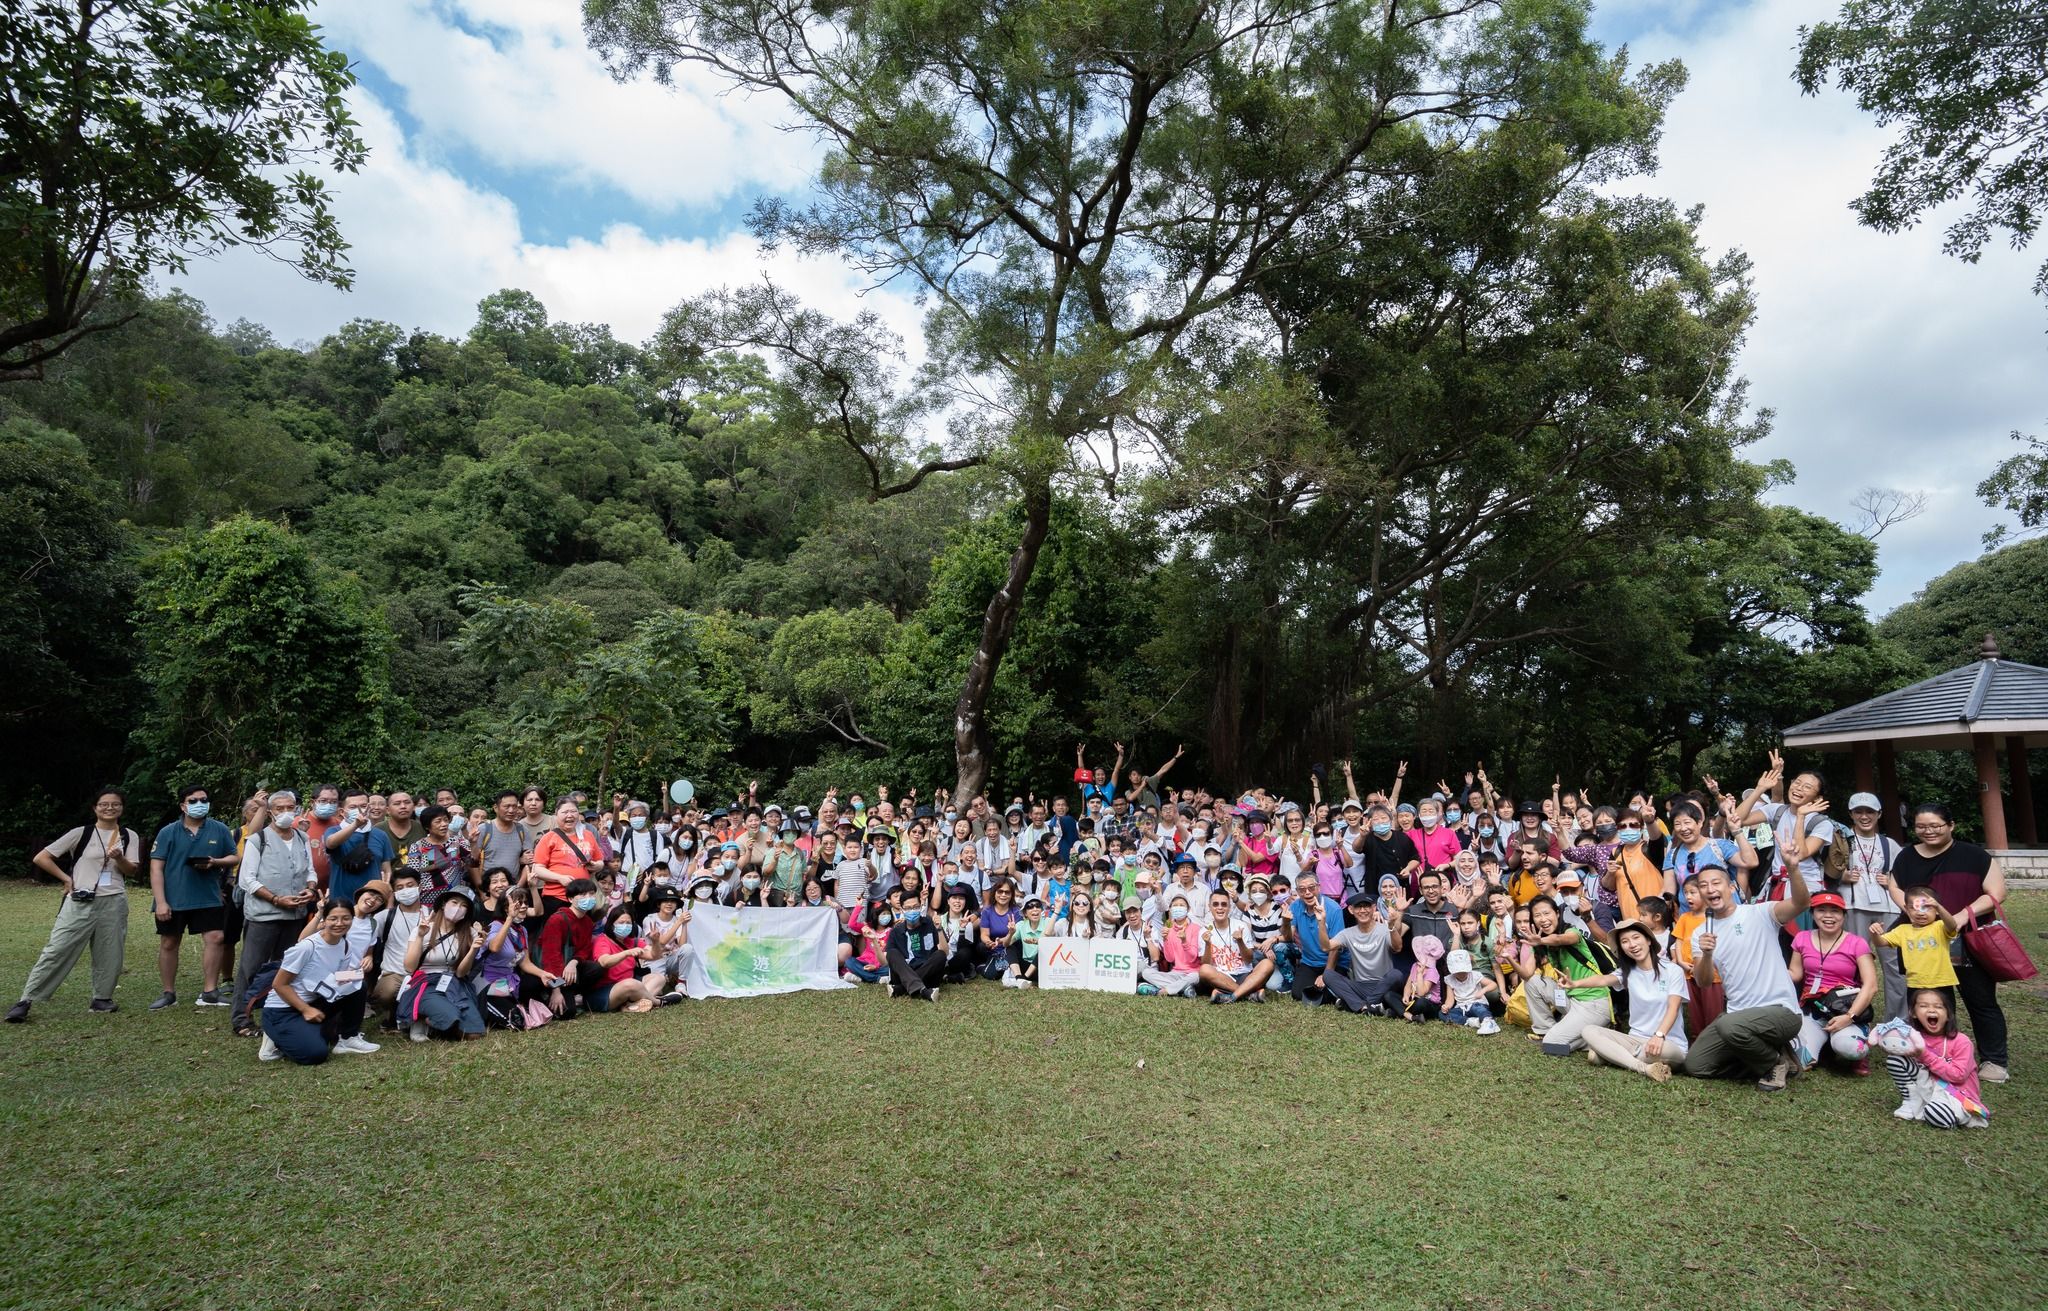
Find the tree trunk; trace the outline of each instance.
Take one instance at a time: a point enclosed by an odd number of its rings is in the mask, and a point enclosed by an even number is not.
[[[1051,500],[1049,479],[1027,484],[1024,497],[1026,520],[1023,534],[1010,558],[1006,579],[988,602],[980,638],[968,668],[956,707],[954,725],[957,773],[953,803],[963,811],[987,783],[992,765],[993,744],[987,728],[986,709],[995,678],[1013,634],[1026,589],[1048,531]]]

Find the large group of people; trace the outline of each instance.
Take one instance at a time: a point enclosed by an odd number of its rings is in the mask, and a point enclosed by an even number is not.
[[[1985,1126],[1982,1085],[2008,1079],[2007,1027],[1992,974],[1971,956],[1963,931],[1998,914],[2006,880],[1986,849],[1958,839],[1942,805],[1913,808],[1909,843],[1884,835],[1879,798],[1859,791],[1836,818],[1817,772],[1786,774],[1778,756],[1747,791],[1726,793],[1710,777],[1695,791],[1600,800],[1555,782],[1547,796],[1502,796],[1481,769],[1404,801],[1405,763],[1387,790],[1360,795],[1350,762],[1341,763],[1342,796],[1325,796],[1320,772],[1304,797],[1164,786],[1181,752],[1151,773],[1125,769],[1121,745],[1111,769],[1091,768],[1077,748],[1073,795],[968,801],[829,789],[814,805],[763,801],[754,787],[719,806],[507,788],[486,805],[328,784],[246,797],[234,826],[215,814],[212,790],[189,785],[145,849],[117,788],[100,792],[90,821],[54,839],[34,860],[66,892],[50,937],[6,1021],[25,1022],[90,951],[93,1012],[116,1011],[131,882],[147,884],[159,946],[157,1011],[176,1006],[185,940],[200,939],[198,1007],[220,1007],[266,1059],[310,1064],[380,1049],[367,1033],[465,1041],[593,1014],[649,1012],[687,994],[693,906],[825,908],[837,918],[843,975],[925,1002],[970,979],[1034,988],[1049,939],[1108,937],[1133,943],[1140,994],[1231,1004],[1281,1000],[1491,1036],[1524,1028],[1539,1051],[1646,1076],[1743,1079],[1770,1093],[1816,1067],[1865,1076],[1876,1058],[1900,1091],[1899,1116],[1944,1128]]]

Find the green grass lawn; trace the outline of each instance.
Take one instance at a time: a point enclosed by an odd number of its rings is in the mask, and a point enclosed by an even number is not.
[[[2017,1081],[1990,1091],[1991,1130],[1945,1134],[1893,1120],[1889,1081],[1808,1075],[1774,1098],[1737,1084],[1649,1081],[1543,1056],[1515,1029],[1493,1038],[1280,1005],[1221,1008],[1160,999],[950,987],[936,1006],[889,1000],[878,990],[701,1003],[456,1045],[403,1043],[312,1069],[256,1062],[254,1043],[229,1038],[225,1011],[144,1012],[156,989],[150,919],[138,900],[118,1016],[88,1016],[85,966],[28,1026],[0,1028],[0,1106],[8,1184],[0,1195],[1,1307],[31,1307],[868,1308],[1669,1307],[2038,1307],[2048,1301],[2048,1004],[2034,985],[2007,987]],[[0,887],[0,980],[11,1002],[57,908],[51,889]],[[2048,893],[2015,897],[2015,925],[2039,959]],[[179,993],[196,993],[194,951]]]

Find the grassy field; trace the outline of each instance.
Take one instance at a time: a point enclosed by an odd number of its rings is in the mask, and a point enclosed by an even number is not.
[[[1158,999],[949,988],[937,1006],[890,1001],[877,990],[698,1004],[456,1045],[399,1043],[311,1070],[256,1062],[254,1044],[229,1038],[225,1011],[143,1012],[156,990],[149,917],[137,901],[120,1015],[88,1016],[85,966],[28,1026],[0,1028],[0,1111],[8,1185],[0,1195],[3,1307],[868,1308],[1665,1307],[2041,1307],[2048,1294],[2048,1003],[2033,984],[2007,988],[2017,1081],[1992,1092],[1989,1132],[1943,1134],[1893,1120],[1889,1082],[1812,1075],[1773,1098],[1739,1085],[1649,1081],[1541,1056],[1513,1029],[1493,1039],[1281,1005],[1218,1008]],[[0,985],[14,997],[57,905],[49,888],[0,887]],[[2040,958],[2048,893],[2015,898],[2015,926]]]

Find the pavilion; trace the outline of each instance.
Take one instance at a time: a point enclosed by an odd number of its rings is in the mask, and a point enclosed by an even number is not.
[[[1784,747],[1852,752],[1855,789],[1875,792],[1883,799],[1883,830],[1904,841],[1895,756],[1898,750],[1968,750],[1974,755],[1986,846],[1997,853],[2008,872],[2048,865],[2048,853],[2015,850],[2040,844],[2027,752],[2048,746],[2048,669],[2004,659],[1992,634],[1985,635],[1978,661],[1794,726],[1783,737]],[[2010,812],[2001,789],[1999,754],[2002,744],[2012,791]]]

